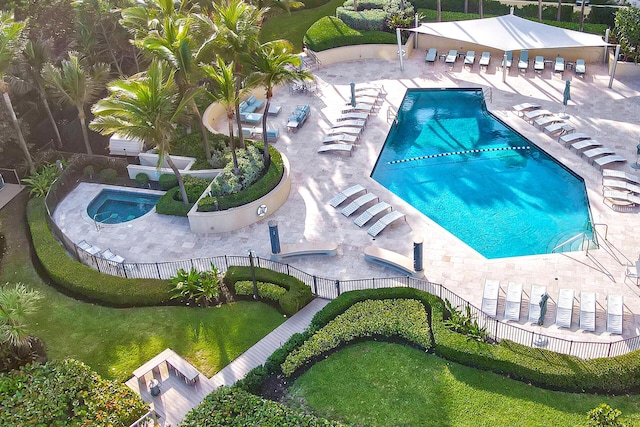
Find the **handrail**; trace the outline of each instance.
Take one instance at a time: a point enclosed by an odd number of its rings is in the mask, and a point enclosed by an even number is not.
[[[105,221],[109,219],[113,216],[113,213],[109,212],[101,212],[103,213],[98,213],[94,214],[93,219],[96,230],[99,231],[100,229],[98,224],[100,224],[103,222],[101,221]],[[100,215],[107,215],[105,214],[109,214],[109,216],[103,220],[98,222],[96,218]]]
[[[158,416],[155,410],[151,409],[145,414],[128,427],[151,427],[158,424],[156,423]]]
[[[551,253],[555,253],[555,250],[561,247],[578,239],[578,238],[582,238],[582,243],[584,243],[584,238],[588,235],[584,232],[582,232],[578,234],[555,246],[551,251]]]
[[[597,233],[596,226],[600,226],[600,225],[605,227],[604,240],[607,240],[608,230],[608,224],[604,223],[591,223],[592,229],[596,234],[598,234],[600,233]]]
[[[398,112],[395,107],[394,107],[391,105],[390,104],[387,110],[387,122],[392,121],[397,121],[397,118]]]
[[[487,91],[489,95],[489,100],[491,104],[493,100],[492,91],[492,87],[482,88],[483,95],[485,98],[486,100]]]

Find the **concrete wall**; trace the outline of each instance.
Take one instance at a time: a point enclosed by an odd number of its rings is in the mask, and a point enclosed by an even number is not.
[[[197,212],[197,202],[188,214],[189,221],[191,232],[198,234],[214,234],[232,231],[251,225],[267,218],[279,209],[286,201],[290,192],[291,187],[290,168],[288,158],[281,153],[284,165],[284,172],[282,180],[271,192],[259,199],[245,205],[223,211],[215,212]],[[258,215],[258,208],[263,205],[266,206],[266,213],[263,217]]]
[[[216,102],[214,102],[208,106],[202,116],[202,120],[206,128],[211,132],[215,134],[219,133],[214,127],[214,122],[220,118],[226,118],[226,112],[222,105]],[[254,96],[255,98],[266,101],[266,95],[264,87],[259,87],[250,91],[249,91],[244,99]],[[260,110],[254,112],[258,113],[264,113],[264,105]],[[237,128],[235,132],[237,133]],[[235,124],[235,117],[234,122]]]
[[[161,174],[173,174],[173,170],[169,168],[158,168],[154,166],[134,165],[127,165],[127,169],[130,179],[135,179],[136,175],[140,173],[143,173],[147,175],[151,181],[158,181]],[[208,169],[206,170],[182,170],[180,171],[183,176],[187,175],[207,179],[214,179],[221,171],[221,169]]]
[[[170,156],[176,167],[180,170],[188,170],[194,164],[196,159],[192,157],[178,156]],[[141,165],[144,166],[158,167],[159,156],[158,154],[147,152],[149,153],[140,153],[138,156]],[[161,165],[164,169],[169,167],[165,159]]]
[[[635,63],[631,62],[624,62],[618,61],[615,72],[615,77],[640,77],[640,64]],[[609,74],[610,76],[613,67],[615,52],[613,48],[609,55]]]
[[[362,59],[370,59],[375,58],[377,59],[398,60],[398,49],[397,44],[365,44],[363,45],[346,46],[330,49],[315,53],[322,63],[322,65],[327,65],[339,62]],[[411,34],[403,49],[406,53],[405,58],[409,57],[413,51],[413,40],[414,34]]]

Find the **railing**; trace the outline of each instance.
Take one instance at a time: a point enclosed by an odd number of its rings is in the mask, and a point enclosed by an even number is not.
[[[580,245],[581,250],[584,250],[584,246],[585,240],[590,240],[586,232],[582,232],[570,238],[555,246],[551,251],[551,253],[555,253],[556,250],[579,239],[581,239],[581,247]],[[590,244],[588,244],[587,247],[586,252],[588,253],[589,248]]]
[[[493,97],[492,91],[492,87],[486,87],[488,88],[483,88],[482,92],[485,99],[485,101],[488,97],[490,103],[492,103]]]
[[[140,418],[132,424],[131,423],[130,427],[153,427],[157,425],[158,416],[154,410],[151,410],[145,414]]]
[[[396,121],[397,119],[398,112],[396,108],[390,105],[387,110],[387,123],[389,123],[391,121]]]
[[[5,183],[22,185],[21,181],[16,170],[14,169],[0,168],[0,175],[3,179]]]
[[[103,212],[101,213],[96,213],[92,218],[97,231],[101,230],[100,229],[100,224],[112,218],[113,214],[114,213],[108,212]],[[108,216],[102,220],[101,221],[97,220],[98,217],[102,215],[107,215],[108,213]]]
[[[306,45],[304,50],[308,58],[310,58],[316,66],[318,69],[322,63],[322,62],[318,57],[316,53],[307,47],[306,48]]]

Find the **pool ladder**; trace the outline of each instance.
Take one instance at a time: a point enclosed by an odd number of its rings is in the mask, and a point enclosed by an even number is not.
[[[100,224],[102,224],[104,220],[105,221],[113,217],[115,215],[112,213],[108,212],[105,212],[101,213],[97,213],[93,216],[94,226],[95,226],[97,231],[101,230],[100,229]],[[101,215],[105,215],[108,214],[108,216],[101,221],[99,221],[98,222],[97,217]]]
[[[392,106],[389,106],[387,110],[387,122],[391,122],[390,121],[398,123],[397,122],[398,111]]]

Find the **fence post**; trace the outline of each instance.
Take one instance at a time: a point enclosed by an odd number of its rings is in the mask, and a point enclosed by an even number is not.
[[[190,258],[191,267],[194,268],[195,266],[194,267],[194,262],[193,258]]]
[[[337,291],[337,295],[340,296],[340,281],[338,280],[335,281],[335,286]]]
[[[567,354],[572,355],[572,350],[573,340],[571,340],[570,342],[569,353]]]
[[[124,275],[125,278],[128,278],[126,269],[124,265],[124,263],[122,263],[122,268]]]
[[[93,257],[93,261],[95,264],[98,272],[103,272],[100,269],[100,265],[96,256],[94,255],[95,256],[91,256]]]
[[[290,273],[289,264],[286,264],[287,272],[288,275],[290,275]]]
[[[159,267],[159,265],[156,261],[155,265],[156,263],[156,267],[158,275],[158,279],[161,279],[161,275]]]
[[[318,295],[317,288],[317,279],[315,275],[313,277],[313,282],[314,294],[317,295]]]
[[[607,357],[610,357],[611,353],[612,344],[613,343],[609,342],[608,349]]]

